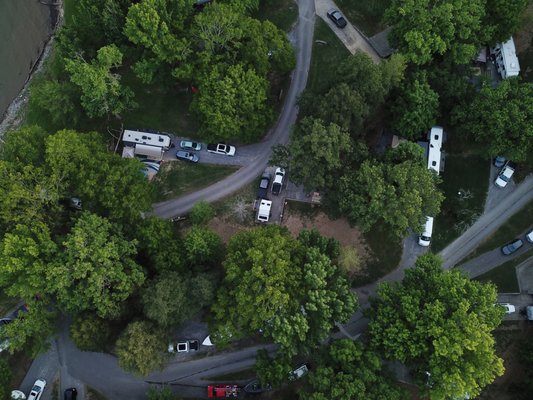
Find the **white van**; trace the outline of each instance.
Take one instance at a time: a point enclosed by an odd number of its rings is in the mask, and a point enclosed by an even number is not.
[[[260,222],[268,222],[269,220],[272,201],[264,199],[261,199],[258,211],[257,220]]]
[[[418,244],[421,246],[428,247],[430,244],[432,234],[433,226],[433,219],[435,218],[428,216],[424,225],[424,229],[420,236],[419,235]]]

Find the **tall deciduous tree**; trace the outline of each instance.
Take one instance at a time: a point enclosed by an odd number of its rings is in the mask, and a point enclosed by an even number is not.
[[[404,83],[401,87],[392,105],[392,126],[400,136],[411,139],[417,139],[432,126],[435,125],[439,107],[438,94],[432,89],[427,80],[427,76],[423,72],[415,75]]]
[[[503,155],[510,159],[517,161],[531,160],[533,156],[533,90],[529,82],[522,82],[517,78],[503,80],[496,88],[484,86],[478,93],[470,105],[456,107],[454,111],[454,121],[461,131],[472,136],[477,141],[484,144],[487,156],[493,157],[497,155]]]
[[[349,158],[352,150],[352,143],[349,134],[337,125],[332,123],[327,125],[321,120],[308,117],[302,120],[298,125],[293,134],[289,145],[291,180],[297,183],[302,183],[307,190],[312,190],[328,188],[336,178]]]
[[[24,165],[41,166],[44,162],[44,150],[45,140],[50,134],[37,125],[27,125],[15,130],[9,131],[4,135],[2,147],[0,149],[0,158],[11,163],[11,168],[19,169]]]
[[[246,142],[250,142],[256,140],[262,135],[267,124],[272,119],[272,111],[267,103],[269,82],[264,77],[260,76],[252,69],[246,69],[241,64],[229,66],[225,71],[221,68],[213,68],[209,75],[202,81],[196,98],[193,107],[199,115],[202,123],[201,130],[208,140],[214,140],[235,139]]]
[[[134,108],[136,104],[133,99],[134,95],[133,91],[120,83],[120,75],[111,71],[122,65],[123,55],[116,45],[112,44],[101,48],[98,50],[96,59],[89,63],[80,57],[66,60],[66,70],[70,73],[71,81],[81,89],[81,103],[88,116],[92,118],[113,115],[119,117],[122,112]]]
[[[455,63],[462,64],[469,63],[483,41],[482,21],[485,14],[485,0],[422,0],[418,1],[406,0],[393,0],[384,17],[387,24],[393,27],[389,37],[393,45],[399,49],[409,62],[422,65],[430,63],[434,57],[447,53]]]
[[[136,253],[136,241],[129,241],[106,219],[85,211],[78,220],[64,242],[64,250],[63,257],[50,268],[47,274],[53,283],[59,303],[67,310],[72,312],[89,311],[95,311],[98,316],[111,319],[116,318],[120,315],[121,305],[144,281],[145,277],[141,268],[133,259]]]
[[[184,240],[184,246],[187,260],[189,264],[194,266],[211,265],[216,263],[221,260],[223,247],[220,237],[214,232],[205,227],[198,226],[194,226],[187,234]]]
[[[343,400],[347,399],[356,400],[372,399],[393,400],[405,399],[405,395],[398,385],[394,385],[393,381],[385,372],[378,354],[373,351],[364,348],[361,342],[344,339],[333,342],[328,348],[327,353],[320,356],[317,367],[310,371],[308,379],[309,386],[306,390],[299,393],[300,399],[319,400]]]
[[[327,336],[335,321],[341,322],[346,320],[356,307],[356,301],[345,279],[339,275],[331,260],[316,247],[306,247],[300,242],[291,238],[287,230],[272,225],[262,229],[254,229],[235,235],[229,243],[228,254],[224,263],[226,274],[222,289],[218,293],[218,300],[213,307],[217,328],[226,338],[232,335],[237,337],[255,332],[259,330],[279,344],[288,358],[294,355],[300,350],[316,347]]]
[[[487,40],[491,44],[507,41],[511,35],[518,31],[520,19],[524,14],[523,13],[530,3],[530,0],[515,0],[510,2],[503,0],[486,0],[486,13],[483,26],[488,31]]]
[[[213,277],[205,274],[201,274],[194,276],[189,276],[170,271],[172,272],[166,272],[158,277],[146,287],[143,293],[142,299],[145,315],[157,324],[163,327],[175,327],[191,318],[201,311],[202,307],[211,304],[214,298],[214,292],[215,286]]]
[[[191,45],[186,32],[186,21],[191,18],[193,11],[190,1],[182,0],[142,0],[129,8],[124,28],[124,33],[132,43],[145,49],[145,52],[133,68],[135,72],[144,83],[151,83],[157,75],[166,69],[175,77],[182,79],[191,77],[193,72],[192,65],[186,61],[192,52]]]
[[[162,368],[165,360],[164,353],[165,345],[161,338],[161,333],[156,331],[150,323],[138,321],[130,323],[119,338],[116,344],[116,351],[119,365],[126,370],[140,376],[147,376],[151,371]]]
[[[363,230],[367,230],[379,222],[385,223],[397,236],[402,237],[406,234],[408,229],[419,231],[423,220],[426,215],[437,215],[444,197],[437,187],[438,177],[418,160],[410,160],[395,164],[389,164],[372,161],[365,161],[359,170],[348,174],[341,178],[341,189],[340,207],[347,215],[349,219]]]
[[[403,362],[419,373],[426,371],[430,374],[432,384],[429,389],[431,399],[465,398],[466,393],[472,398],[477,396],[485,386],[489,384],[504,371],[502,360],[495,353],[492,332],[501,322],[503,311],[500,307],[493,307],[497,297],[495,285],[484,284],[470,279],[457,270],[445,271],[441,270],[441,261],[436,255],[428,254],[419,258],[414,268],[406,270],[405,277],[401,283],[384,283],[380,285],[377,297],[371,300],[369,331],[372,345],[383,352],[386,358]]]

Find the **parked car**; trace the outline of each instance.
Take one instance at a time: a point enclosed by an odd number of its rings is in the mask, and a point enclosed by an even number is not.
[[[275,171],[274,180],[272,186],[272,194],[277,195],[280,193],[282,188],[285,174],[285,170],[282,168],[277,167]]]
[[[333,8],[329,10],[328,9],[327,15],[335,24],[337,26],[342,29],[343,28],[347,25],[347,23],[345,19],[339,10]]]
[[[196,163],[199,161],[199,157],[196,154],[180,150],[176,152],[176,158],[192,162]]]
[[[493,165],[497,168],[502,168],[505,163],[507,160],[505,157],[501,156],[497,156],[494,158]]]
[[[189,349],[192,351],[196,351],[199,350],[199,341],[197,340],[190,340],[188,341],[189,345]]]
[[[296,380],[302,377],[309,372],[309,365],[306,363],[303,364],[290,373],[289,378],[289,380]]]
[[[202,148],[202,144],[197,142],[195,142],[188,140],[184,140],[180,142],[180,148],[186,150],[191,150],[200,151]]]
[[[46,386],[46,380],[42,379],[37,379],[34,384],[32,388],[28,397],[28,400],[39,400],[41,397],[43,393]]]
[[[77,398],[77,389],[75,388],[69,388],[65,390],[64,395],[64,400],[76,400]]]
[[[260,199],[266,199],[267,197],[268,190],[271,179],[271,175],[270,174],[265,172],[261,177],[258,190],[257,193],[257,198]]]
[[[516,310],[515,306],[511,304],[507,303],[495,303],[498,305],[504,308],[505,309],[505,313],[508,314],[514,313]]]
[[[217,384],[215,385],[208,385],[208,398],[237,398],[239,393],[240,389],[237,384]]]
[[[529,243],[533,243],[533,230],[529,231],[526,235],[526,239]]]
[[[514,173],[514,168],[510,165],[509,161],[507,161],[499,173],[495,181],[495,185],[499,187],[504,188],[508,183],[511,179],[511,178]]]
[[[3,327],[7,325],[12,322],[12,319],[8,318],[4,318],[0,319],[0,353],[5,350],[9,347],[9,339],[5,338],[2,337],[2,333]]]
[[[167,351],[169,352],[167,353],[175,353],[176,351],[176,347],[174,343],[169,343]]]
[[[236,152],[236,148],[233,146],[228,145],[224,143],[219,143],[217,144],[208,144],[207,147],[207,151],[211,153],[225,155],[230,156],[234,156]]]
[[[520,239],[515,239],[514,241],[509,243],[505,245],[501,248],[501,252],[505,255],[509,255],[515,252],[523,246],[523,241]]]

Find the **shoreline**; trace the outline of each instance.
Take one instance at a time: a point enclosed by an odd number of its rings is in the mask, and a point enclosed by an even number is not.
[[[29,87],[35,74],[41,71],[51,52],[56,32],[59,26],[63,23],[64,15],[64,5],[63,0],[58,0],[57,2],[51,3],[46,3],[40,0],[40,3],[50,7],[50,13],[52,21],[52,30],[40,55],[33,65],[23,86],[17,95],[12,101],[3,115],[0,120],[0,142],[3,135],[9,130],[19,128],[23,119],[23,110],[27,104],[29,99]]]

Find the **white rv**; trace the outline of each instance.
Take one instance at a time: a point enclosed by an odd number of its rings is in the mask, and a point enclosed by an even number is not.
[[[490,49],[492,55],[498,71],[503,79],[519,75],[520,69],[519,62],[516,53],[515,45],[512,36],[507,42],[503,43],[499,43],[494,47]]]

